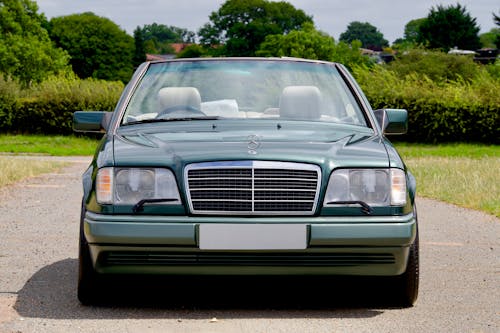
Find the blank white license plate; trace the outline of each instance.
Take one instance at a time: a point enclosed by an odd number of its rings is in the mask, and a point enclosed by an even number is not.
[[[305,249],[307,246],[307,226],[303,224],[199,224],[199,248],[205,250],[294,250]]]

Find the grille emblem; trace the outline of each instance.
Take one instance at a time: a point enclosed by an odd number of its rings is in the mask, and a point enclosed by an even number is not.
[[[261,145],[260,139],[258,135],[249,135],[247,138],[248,142],[247,146],[248,150],[248,153],[253,155],[257,154],[257,150]]]

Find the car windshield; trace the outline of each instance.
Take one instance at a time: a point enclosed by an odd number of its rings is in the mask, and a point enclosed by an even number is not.
[[[315,62],[266,60],[243,60],[194,60],[151,63],[134,92],[127,107],[122,120],[123,125],[141,122],[180,120],[190,120],[235,118],[242,119],[275,119],[295,121],[309,121],[343,123],[367,127],[363,113],[339,72],[332,64]]]

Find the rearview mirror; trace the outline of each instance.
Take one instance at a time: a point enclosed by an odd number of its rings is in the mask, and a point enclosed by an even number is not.
[[[113,112],[97,111],[76,111],[73,115],[73,130],[76,132],[89,132],[100,133],[105,132],[108,128]]]
[[[377,120],[384,134],[389,135],[394,135],[405,134],[408,129],[408,114],[407,110],[403,109],[381,109],[373,111]]]

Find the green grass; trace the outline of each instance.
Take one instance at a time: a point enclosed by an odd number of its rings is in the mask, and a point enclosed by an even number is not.
[[[500,169],[500,158],[488,157],[477,159],[465,157],[457,157],[453,158],[443,157],[430,157],[407,158],[406,162],[409,168],[415,176],[417,180],[417,194],[424,197],[432,198],[451,203],[464,207],[481,210],[500,217],[500,181],[498,178],[498,172]]]
[[[483,211],[500,217],[500,181],[498,177],[500,168],[500,146],[494,146],[466,144],[429,145],[397,144],[398,150],[405,160],[408,167],[417,179],[417,194],[421,196],[439,200],[465,207]]]
[[[0,135],[0,152],[18,154],[43,154],[57,156],[70,156],[93,155],[98,142],[98,140],[96,139],[86,137],[66,136],[20,135]]]
[[[466,157],[475,159],[487,157],[500,157],[500,146],[496,145],[470,144],[461,143],[451,144],[438,144],[434,145],[428,144],[419,144],[397,143],[395,145],[399,152],[404,158],[423,157],[447,157],[451,158],[458,157]]]

